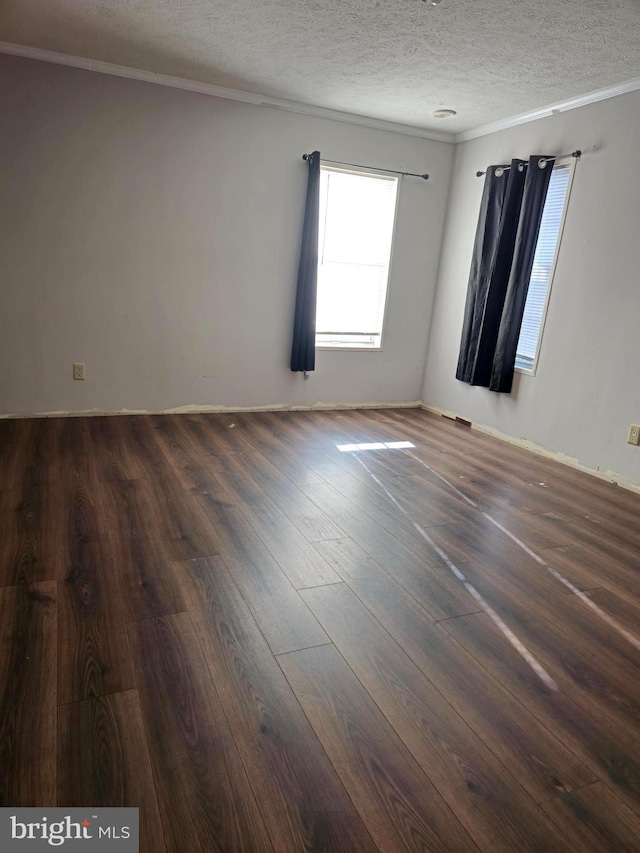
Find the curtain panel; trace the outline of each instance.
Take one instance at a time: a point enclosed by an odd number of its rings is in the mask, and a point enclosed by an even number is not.
[[[545,155],[533,155],[528,162],[514,158],[508,168],[496,164],[487,169],[474,245],[464,316],[456,378],[467,383],[506,393],[511,391],[518,340],[537,240],[553,161]],[[549,160],[545,168],[539,168],[538,161]]]
[[[307,157],[308,171],[308,178],[297,284],[292,347],[291,362],[291,371],[312,372],[315,367],[315,340],[318,252],[320,167],[320,151],[315,151]]]

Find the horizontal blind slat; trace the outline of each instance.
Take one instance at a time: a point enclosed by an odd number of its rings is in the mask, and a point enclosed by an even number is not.
[[[562,222],[571,171],[571,165],[563,165],[554,167],[549,184],[540,227],[517,348],[516,366],[531,369],[536,359],[540,336],[555,257],[557,252],[560,227]]]

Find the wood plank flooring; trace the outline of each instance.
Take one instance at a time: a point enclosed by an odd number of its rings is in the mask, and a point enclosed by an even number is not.
[[[517,853],[521,851],[638,851],[640,844],[640,496],[420,410],[397,410],[0,420],[0,806],[138,806],[141,811],[141,851],[146,852],[266,851]]]

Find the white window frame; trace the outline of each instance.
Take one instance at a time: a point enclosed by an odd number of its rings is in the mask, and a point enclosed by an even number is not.
[[[387,278],[387,283],[385,293],[385,300],[382,315],[382,325],[379,346],[360,346],[323,343],[315,343],[315,349],[326,351],[369,352],[381,352],[383,349],[387,316],[387,309],[389,301],[389,293],[392,271],[400,192],[403,175],[392,175],[388,172],[369,168],[347,167],[326,163],[321,160],[320,165],[321,170],[331,171],[349,174],[383,178],[396,180],[396,193]]]
[[[566,157],[555,160],[554,167],[570,165],[570,171],[564,203],[564,207],[559,227],[554,257],[550,272],[549,281],[542,314],[536,348],[536,352],[532,367],[528,368],[516,366],[514,371],[532,377],[536,375],[550,298],[555,276],[557,263],[560,252],[566,218],[569,204],[575,172],[576,158],[572,157]]]

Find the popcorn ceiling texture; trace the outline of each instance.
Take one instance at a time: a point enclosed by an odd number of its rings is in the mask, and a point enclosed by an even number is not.
[[[640,1],[628,0],[445,0],[438,8],[417,0],[189,0],[4,0],[0,7],[0,40],[55,51],[426,128],[458,132],[640,77]],[[459,116],[445,124],[430,117],[433,110],[442,107],[457,109]]]

